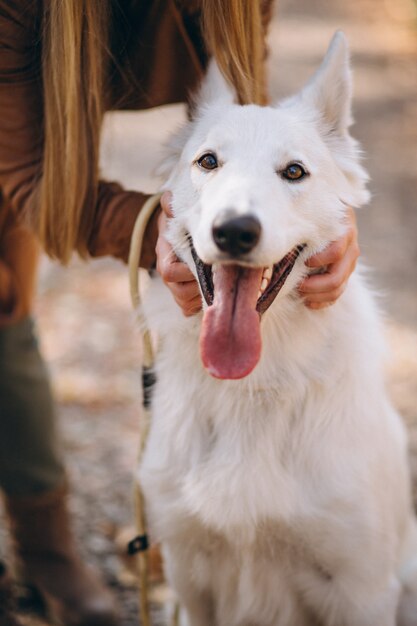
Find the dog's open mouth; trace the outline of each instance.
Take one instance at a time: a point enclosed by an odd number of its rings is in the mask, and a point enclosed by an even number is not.
[[[234,264],[209,266],[200,260],[190,240],[192,255],[195,263],[200,286],[208,307],[205,312],[200,338],[200,346],[203,363],[207,370],[215,377],[225,379],[239,379],[249,374],[259,361],[261,350],[260,321],[261,316],[269,307],[278,295],[305,245],[299,245],[294,248],[278,262],[271,267],[265,268],[253,268]]]

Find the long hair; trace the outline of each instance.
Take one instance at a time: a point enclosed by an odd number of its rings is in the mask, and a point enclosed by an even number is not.
[[[220,70],[236,91],[240,104],[265,104],[266,100],[265,83],[265,66],[264,62],[265,50],[259,0],[203,0],[203,28],[206,45],[215,58]]]
[[[105,74],[105,56],[103,52],[107,43],[107,2],[103,0],[54,0],[44,4],[48,6],[44,16],[43,59],[44,133],[43,175],[40,185],[40,205],[38,230],[41,241],[48,254],[67,263],[75,249],[82,257],[87,255],[86,240],[91,229],[97,190],[100,133],[104,108],[103,86]]]
[[[45,4],[43,43],[44,139],[43,166],[39,192],[39,211],[37,215],[37,230],[44,249],[52,257],[68,263],[73,251],[77,251],[83,257],[87,256],[87,242],[92,226],[97,195],[100,134],[105,105],[104,92],[108,55],[108,29],[110,0],[53,0]],[[263,59],[264,51],[259,2],[254,0],[202,0],[203,18],[203,32],[208,50],[214,55],[223,74],[235,88],[240,102],[263,104],[265,100]]]

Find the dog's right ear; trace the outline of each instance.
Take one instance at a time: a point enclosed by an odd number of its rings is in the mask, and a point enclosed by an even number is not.
[[[305,104],[317,111],[326,134],[345,135],[352,122],[351,113],[352,85],[348,45],[346,37],[342,31],[337,31],[333,37],[323,61],[321,65],[296,98],[298,98]]]
[[[189,111],[191,119],[172,136],[166,147],[165,154],[165,158],[155,171],[156,175],[166,179],[166,181],[161,190],[167,190],[171,189],[177,173],[177,169],[182,150],[187,142],[193,131],[193,122],[199,115],[203,111],[213,105],[217,105],[232,104],[236,99],[235,94],[233,89],[223,76],[214,60],[210,60],[207,72],[202,81],[200,88],[191,101],[191,106]]]
[[[236,102],[236,95],[232,87],[224,77],[214,59],[212,59],[209,64],[206,74],[193,101],[193,109],[197,112],[202,109],[214,104],[231,104]]]

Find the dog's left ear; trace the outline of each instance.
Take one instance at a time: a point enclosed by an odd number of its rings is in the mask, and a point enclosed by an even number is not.
[[[349,53],[347,39],[342,31],[337,31],[331,41],[324,59],[320,67],[299,94],[300,99],[318,111],[326,133],[335,133],[343,136],[352,122],[351,113],[352,83],[349,59]]]
[[[209,64],[206,74],[203,79],[199,89],[194,99],[194,108],[197,112],[202,108],[215,104],[233,104],[236,100],[236,95],[233,88],[227,81],[223,75],[214,59],[212,59]]]

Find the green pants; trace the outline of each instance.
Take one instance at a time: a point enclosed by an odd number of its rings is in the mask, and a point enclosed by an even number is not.
[[[57,443],[55,410],[46,368],[39,351],[32,318],[27,318],[14,325],[0,329],[0,488],[8,495],[22,496],[36,494],[54,489],[64,481],[64,472]]]

